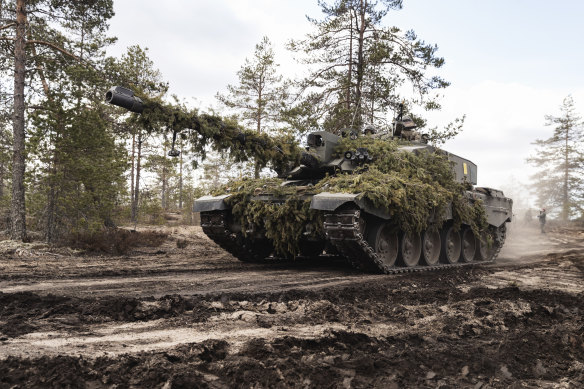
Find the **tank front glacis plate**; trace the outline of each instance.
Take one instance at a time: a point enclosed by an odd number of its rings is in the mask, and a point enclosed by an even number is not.
[[[207,195],[195,200],[193,210],[195,212],[205,212],[212,211],[225,210],[231,208],[223,201],[232,195],[226,194],[224,195],[217,196],[213,196]]]
[[[475,190],[468,192],[471,198],[482,201],[485,209],[485,214],[488,224],[498,227],[502,225],[506,222],[512,222],[512,207],[513,203],[512,199],[505,197],[501,191],[488,188],[475,188]]]

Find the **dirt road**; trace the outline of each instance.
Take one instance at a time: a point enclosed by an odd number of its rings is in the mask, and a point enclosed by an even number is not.
[[[584,232],[577,229],[561,229],[543,236],[534,229],[513,228],[496,264],[394,276],[361,274],[332,256],[298,263],[242,264],[210,242],[198,228],[173,228],[168,240],[158,248],[140,248],[126,257],[84,256],[64,250],[56,252],[40,245],[14,246],[0,241],[0,387],[83,387],[92,388],[135,387],[179,388],[184,387],[470,387],[581,387],[584,377]]]

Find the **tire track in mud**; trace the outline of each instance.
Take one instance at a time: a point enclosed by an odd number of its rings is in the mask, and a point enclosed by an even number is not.
[[[133,265],[143,263],[153,275],[128,279],[121,276],[90,278],[92,274],[114,264],[116,260],[87,258],[81,269],[75,269],[78,258],[71,258],[64,266],[77,277],[66,281],[49,265],[41,270],[43,280],[26,282],[25,268],[13,271],[18,279],[0,285],[29,286],[31,291],[0,291],[0,387],[165,387],[381,387],[463,387],[556,386],[575,387],[584,380],[584,286],[582,282],[584,259],[583,250],[560,248],[556,254],[530,254],[515,263],[504,262],[486,266],[387,277],[362,274],[331,264],[246,265],[235,262],[223,253],[216,258],[194,258],[191,264],[183,253],[166,246],[167,254],[160,255],[157,261],[128,260],[123,271],[129,271]],[[156,273],[186,263],[194,273],[191,281],[187,272]],[[16,266],[35,266],[35,261],[15,260]],[[106,281],[98,290],[90,288],[93,281]],[[108,278],[112,281],[110,286],[128,284],[128,288],[108,288]],[[49,286],[64,281],[59,288]]]
[[[8,357],[0,362],[0,375],[8,385],[60,385],[70,381],[106,387],[113,385],[163,386],[180,387],[185,382],[214,387],[236,387],[244,383],[257,382],[263,387],[286,386],[343,386],[347,382],[354,386],[405,386],[434,387],[440,384],[467,385],[487,384],[501,388],[517,381],[534,384],[549,381],[577,382],[583,377],[584,369],[580,363],[584,357],[583,328],[584,296],[556,291],[526,291],[513,287],[499,289],[475,288],[467,292],[452,290],[431,289],[432,296],[425,291],[404,294],[404,288],[395,289],[383,288],[384,283],[377,283],[369,288],[346,288],[322,294],[296,291],[267,295],[244,294],[205,300],[209,315],[197,325],[176,327],[191,315],[188,304],[177,303],[175,313],[164,319],[137,321],[137,331],[126,328],[128,334],[146,334],[136,338],[136,344],[153,339],[153,351],[129,352],[138,350],[114,326],[124,326],[125,320],[120,320],[109,326],[89,326],[84,329],[90,335],[49,336],[45,339],[61,352],[59,356],[46,355],[34,358]],[[172,297],[147,302],[146,306],[155,307],[148,319],[167,315],[169,310],[159,308]],[[180,329],[177,334],[185,337],[183,344],[169,343],[159,331],[172,331],[173,327]],[[71,347],[72,354],[84,356],[66,356],[62,349],[83,339],[87,349]],[[56,308],[68,302],[52,300],[44,302]],[[29,345],[39,347],[40,336],[29,338]],[[20,346],[28,339],[20,336],[15,343]],[[182,333],[189,328],[200,338]],[[128,352],[121,355],[123,342],[127,342]],[[134,319],[141,320],[141,310],[136,310]],[[14,375],[16,371],[33,374],[25,376]],[[213,337],[203,339],[205,332]],[[118,311],[125,312],[124,304]],[[113,318],[120,314],[108,313]]]

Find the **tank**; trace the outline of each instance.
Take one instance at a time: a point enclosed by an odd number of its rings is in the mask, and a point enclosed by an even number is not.
[[[194,211],[200,212],[203,231],[214,241],[242,261],[257,261],[280,257],[309,257],[326,253],[340,255],[357,268],[370,272],[392,273],[438,269],[444,267],[461,266],[494,261],[503,245],[506,237],[506,224],[512,219],[512,201],[499,190],[475,186],[477,182],[477,166],[469,160],[429,145],[427,136],[417,132],[414,121],[400,113],[388,131],[381,132],[369,125],[361,131],[345,130],[341,136],[324,131],[311,132],[306,139],[306,149],[298,165],[279,176],[282,181],[256,187],[250,196],[232,201],[230,191],[217,196],[205,196],[194,201]],[[381,142],[392,143],[396,155],[413,154],[431,162],[435,156],[448,163],[452,180],[460,189],[456,205],[454,199],[441,207],[429,207],[429,212],[421,212],[425,220],[413,223],[407,220],[408,215],[397,215],[395,210],[367,195],[367,188],[339,192],[327,190],[326,185],[321,185],[323,180],[334,182],[335,175],[357,181],[379,163],[387,162],[363,145],[379,146]],[[266,227],[277,212],[277,207],[290,202],[292,197],[297,202],[309,203],[309,220],[304,220],[297,250],[276,249],[273,234],[268,234]],[[274,212],[248,223],[233,214],[233,208],[245,206],[242,202],[249,204],[256,202],[273,204]],[[291,187],[295,190],[282,191]],[[468,212],[460,212],[461,207]],[[421,216],[412,214],[412,218]]]
[[[414,271],[421,271],[491,262],[495,260],[505,241],[507,224],[512,218],[512,201],[499,190],[477,186],[477,166],[469,160],[430,145],[427,136],[418,132],[414,121],[403,113],[403,106],[391,126],[383,131],[369,125],[361,130],[345,129],[339,135],[324,131],[315,131],[306,136],[304,148],[299,158],[291,158],[285,169],[280,169],[277,177],[259,180],[247,179],[230,183],[211,194],[195,200],[193,210],[200,213],[202,229],[207,236],[235,257],[244,262],[277,261],[281,259],[312,258],[326,254],[341,257],[362,271],[387,274]],[[140,114],[148,105],[125,89],[111,88],[106,100]]]

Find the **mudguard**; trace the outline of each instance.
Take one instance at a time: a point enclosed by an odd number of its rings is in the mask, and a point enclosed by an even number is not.
[[[220,210],[225,210],[231,208],[223,201],[232,195],[227,194],[226,195],[214,196],[209,196],[209,195],[201,197],[195,200],[193,210],[195,212],[204,212]]]
[[[509,198],[505,197],[501,191],[485,188],[477,188],[476,190],[467,192],[468,199],[482,200],[486,215],[487,221],[492,226],[499,227],[506,222],[510,222],[512,218],[512,207],[513,201]],[[311,203],[311,208],[313,209],[331,212],[346,204],[354,205],[367,212],[386,220],[390,219],[391,215],[381,208],[377,208],[372,206],[363,198],[362,193],[358,194],[338,193],[323,192],[313,196]],[[452,219],[452,206],[447,206],[445,215],[446,220]]]
[[[353,204],[365,211],[386,220],[390,219],[390,214],[381,209],[373,207],[363,198],[362,193],[358,194],[338,193],[323,192],[313,196],[311,202],[311,209],[326,211],[333,211],[346,204]]]

